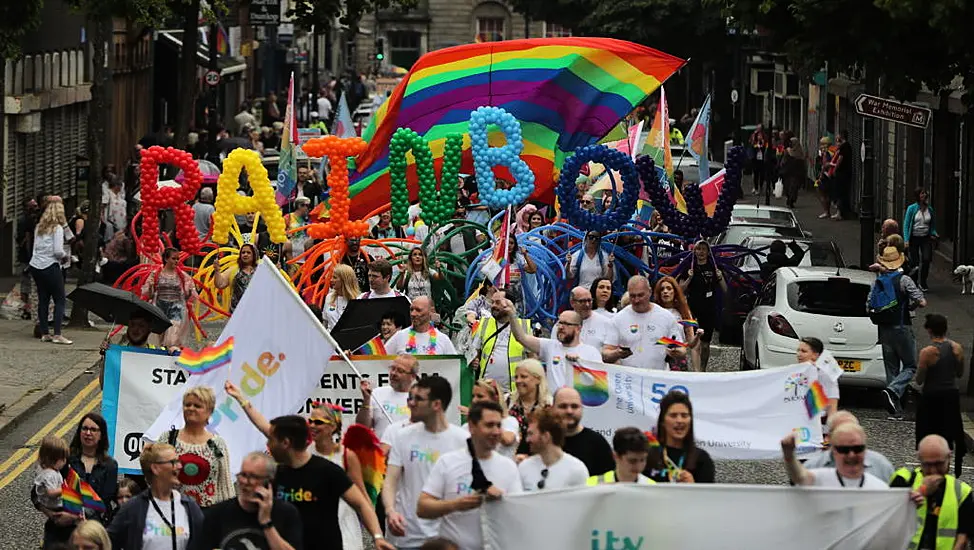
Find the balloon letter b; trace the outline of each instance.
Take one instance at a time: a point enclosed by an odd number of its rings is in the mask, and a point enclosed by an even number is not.
[[[269,180],[268,174],[257,151],[243,149],[234,149],[223,163],[223,171],[218,180],[218,191],[213,218],[213,242],[225,245],[229,239],[229,232],[234,215],[242,215],[258,211],[266,224],[272,243],[286,243],[285,223],[282,214],[275,201],[275,193]],[[253,197],[244,197],[237,194],[240,173],[242,169],[246,169],[253,193]]]
[[[170,147],[153,146],[142,151],[140,180],[141,184],[142,214],[142,234],[143,250],[150,255],[160,252],[159,210],[172,208],[175,216],[176,231],[182,251],[195,255],[200,247],[199,237],[194,224],[194,211],[187,203],[195,198],[203,179],[197,163],[188,152]],[[169,164],[182,168],[184,175],[184,181],[179,187],[159,186],[159,164]]]
[[[514,116],[499,107],[480,107],[471,114],[469,129],[472,153],[480,200],[492,208],[501,209],[524,202],[534,192],[535,176],[528,166],[520,157],[523,147],[523,143],[520,124]],[[510,189],[496,189],[493,167],[499,165],[509,167],[516,184]],[[501,147],[489,147],[487,124],[497,124],[505,136],[507,143]]]

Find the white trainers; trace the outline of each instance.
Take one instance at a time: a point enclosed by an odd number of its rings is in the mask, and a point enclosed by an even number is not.
[[[829,213],[822,212],[818,217],[818,219],[825,219],[830,217]]]
[[[70,345],[74,342],[70,340],[61,335],[54,335],[50,341],[56,344],[65,345]]]
[[[42,341],[40,342],[51,342],[53,339],[51,335],[50,334],[46,334],[41,336],[40,340]]]

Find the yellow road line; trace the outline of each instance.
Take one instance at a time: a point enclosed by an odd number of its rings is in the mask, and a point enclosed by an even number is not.
[[[44,436],[48,434],[56,427],[82,403],[84,399],[96,389],[98,380],[94,378],[89,384],[79,391],[79,393],[65,406],[63,410],[52,418],[47,425],[42,428],[33,436],[27,440],[23,448],[17,450],[5,461],[0,466],[0,475],[12,466],[18,463],[25,457],[34,451],[28,447],[36,446]]]
[[[100,393],[98,398],[92,400],[81,409],[73,418],[58,429],[54,434],[59,437],[63,437],[70,430],[76,426],[84,415],[93,410],[100,404]],[[0,480],[0,490],[1,490],[15,480],[25,471],[34,464],[33,454],[31,454],[5,476]]]

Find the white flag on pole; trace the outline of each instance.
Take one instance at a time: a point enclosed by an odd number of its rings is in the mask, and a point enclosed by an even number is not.
[[[186,389],[199,386],[209,386],[216,393],[216,406],[207,429],[222,436],[227,442],[232,471],[237,472],[243,456],[252,451],[265,449],[266,439],[251,423],[242,409],[222,388],[228,378],[237,385],[255,408],[268,418],[294,413],[303,405],[310,391],[318,382],[335,350],[323,328],[277,268],[266,257],[259,266],[238,306],[217,341],[221,343],[230,337],[235,337],[231,365],[199,375],[190,376],[183,391],[170,402],[144,435],[144,439],[156,441],[172,427],[183,427],[182,396]]]

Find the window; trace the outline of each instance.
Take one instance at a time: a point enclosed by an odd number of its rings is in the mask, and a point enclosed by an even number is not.
[[[544,38],[551,38],[572,37],[572,31],[556,23],[551,23],[545,22],[544,27]]]
[[[494,41],[503,41],[505,36],[505,19],[497,17],[477,17],[477,31],[475,41],[478,43]]]
[[[393,31],[388,33],[390,53],[390,61],[391,65],[408,69],[418,60],[421,55],[421,36],[419,32],[409,31]]]
[[[776,278],[775,274],[772,274],[769,281],[767,281],[762,290],[756,305],[773,306],[775,305],[776,293]]]
[[[846,317],[864,317],[868,316],[866,309],[867,297],[870,289],[869,285],[853,283],[847,279],[839,278],[835,278],[825,281],[803,281],[789,284],[787,295],[789,305],[793,310],[801,312],[822,315]]]

